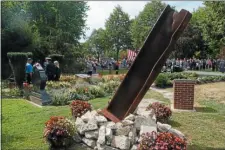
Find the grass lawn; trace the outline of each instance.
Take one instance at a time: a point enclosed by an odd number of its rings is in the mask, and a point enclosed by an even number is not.
[[[71,114],[69,106],[46,106],[42,108],[39,108],[29,103],[25,100],[21,99],[3,99],[2,102],[2,148],[9,150],[37,149],[39,150],[43,149],[44,150],[48,149],[48,144],[44,142],[43,135],[44,123],[52,116],[65,116],[69,118],[71,117]],[[107,97],[103,98],[98,98],[88,101],[93,105],[94,109],[103,108],[107,106],[110,99],[111,98]],[[159,97],[158,93],[152,92],[156,96],[155,99]]]
[[[195,104],[197,112],[191,112],[173,113],[170,123],[173,127],[183,132],[188,137],[189,141],[189,145],[188,150],[225,150],[225,87],[225,82],[210,84],[202,85],[196,85]],[[2,145],[3,149],[47,149],[48,145],[44,143],[43,137],[44,122],[48,120],[51,116],[55,116],[57,115],[69,117],[71,116],[70,112],[70,108],[67,106],[56,107],[52,106],[47,106],[40,108],[34,106],[21,99],[20,100],[4,99],[2,101]],[[94,109],[103,108],[108,105],[109,97],[99,98],[91,100],[90,103],[93,105]],[[145,98],[151,98],[169,103],[169,100],[164,98],[161,94],[154,91],[149,91],[145,96]]]
[[[97,72],[103,75],[109,75],[109,70],[97,70]],[[119,72],[117,73],[121,74],[125,74],[129,71],[126,69],[119,69]],[[114,74],[116,74],[116,72],[117,71],[113,70],[111,72],[112,76]]]
[[[22,149],[48,149],[48,145],[44,143],[43,137],[42,139],[43,135],[44,123],[51,117],[49,116],[54,116],[58,115],[63,116],[70,117],[70,110],[68,106],[64,106],[58,107],[48,106],[43,108],[39,108],[21,99],[3,99],[2,102],[2,148],[5,149],[15,150]]]
[[[173,113],[172,118],[170,124],[184,133],[188,137],[189,141],[189,145],[188,150],[225,150],[225,82],[221,82],[217,83],[208,84],[200,85],[196,85],[195,90],[195,107],[197,112],[191,112]],[[173,89],[169,87],[168,91],[172,91]]]

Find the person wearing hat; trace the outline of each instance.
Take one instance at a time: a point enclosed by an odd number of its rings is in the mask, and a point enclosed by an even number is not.
[[[28,58],[25,68],[26,76],[26,82],[29,84],[31,84],[31,81],[33,73],[32,60],[31,58]]]

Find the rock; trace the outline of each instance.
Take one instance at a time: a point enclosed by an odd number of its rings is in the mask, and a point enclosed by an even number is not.
[[[105,132],[106,128],[105,126],[101,126],[99,130],[99,136],[97,142],[99,144],[103,144],[101,145],[105,144],[105,134],[106,130]]]
[[[152,120],[156,122],[157,121],[155,113],[152,117]]]
[[[101,145],[97,143],[97,150],[119,150],[119,149],[109,146],[105,145]]]
[[[116,124],[113,122],[111,121],[107,123],[106,126],[106,127],[114,130],[115,128],[116,130]]]
[[[151,116],[151,118],[154,114],[154,112],[151,108],[151,110],[146,110],[146,108],[144,108],[140,107],[142,108],[137,108],[137,113],[136,111],[137,115],[146,116]]]
[[[157,132],[157,128],[154,126],[149,126],[141,125],[140,130],[140,134],[141,136],[144,132],[145,133],[149,132],[150,133],[154,131]]]
[[[111,144],[112,139],[113,137],[112,130],[110,128],[106,128],[105,136],[108,143]]]
[[[120,122],[118,122],[115,124],[116,128],[116,129],[120,128],[124,125]]]
[[[98,134],[99,134],[98,130],[93,130],[95,131],[89,131],[85,132],[85,137],[89,139],[98,139]]]
[[[130,148],[130,143],[129,138],[123,135],[119,136],[114,136],[112,142],[111,146],[124,150],[126,150]]]
[[[102,123],[107,122],[107,120],[104,116],[98,115],[100,116],[95,116],[95,118],[97,122],[98,123]]]
[[[140,130],[140,126],[142,125],[151,126],[155,126],[156,127],[157,126],[155,121],[150,117],[152,116],[137,116],[136,115],[134,124],[137,129]]]
[[[116,136],[121,135],[127,136],[129,133],[131,129],[131,126],[127,126],[123,127],[124,126],[119,126],[116,130],[115,135],[118,135]]]
[[[84,128],[85,124],[82,119],[78,117],[75,122],[75,124],[79,133],[82,135],[84,134]]]
[[[87,145],[93,148],[96,146],[96,141],[91,139],[83,138],[82,141]]]
[[[96,116],[98,115],[97,111],[93,110],[94,111],[89,112],[91,111],[88,111],[83,115],[81,117],[82,120],[87,123],[90,119],[92,119]]]
[[[123,126],[133,125],[135,123],[132,121],[128,120],[124,120],[121,122]]]
[[[132,146],[136,141],[136,128],[132,128],[128,135],[129,139],[131,143]]]
[[[102,123],[98,123],[99,128],[101,126],[106,126],[107,124],[107,122],[100,122]]]
[[[133,114],[129,114],[124,120],[127,120],[134,121],[135,117]]]
[[[97,123],[95,119],[90,119],[92,120],[89,120],[87,124],[84,125],[83,130],[84,132],[91,131],[98,129]]]
[[[81,119],[85,122],[87,123],[89,120],[90,118],[91,120],[91,115],[90,111],[87,111],[83,116],[82,114]]]
[[[137,150],[139,148],[135,145],[133,145],[131,149],[132,150]]]
[[[169,132],[183,139],[185,139],[185,135],[181,132],[178,130],[172,128],[167,132]]]
[[[99,115],[97,111],[95,110],[94,110],[90,112],[91,116],[93,117]]]
[[[82,141],[82,139],[78,133],[76,132],[73,137],[74,141],[77,143],[83,142]]]
[[[159,122],[157,122],[157,127],[160,132],[167,132],[171,129],[171,125],[167,124],[163,124]]]

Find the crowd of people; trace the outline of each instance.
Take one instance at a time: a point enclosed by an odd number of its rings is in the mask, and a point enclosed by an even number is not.
[[[213,71],[219,71],[223,73],[225,72],[225,60],[223,59],[192,59],[194,58],[188,59],[180,59],[176,58],[178,59],[168,59],[164,66],[164,69],[170,69],[175,67],[179,67],[183,69],[184,70],[207,70],[209,69]]]
[[[61,73],[61,70],[59,66],[59,62],[58,61],[54,61],[54,64],[51,59],[52,58],[46,58],[44,63],[43,68],[42,66],[39,61],[35,62],[32,66],[33,60],[30,58],[28,58],[25,68],[26,78],[26,82],[29,84],[31,84],[32,79],[34,71],[35,66],[36,67],[42,68],[45,70],[45,73],[47,77],[48,82],[49,81],[59,81]]]
[[[86,61],[86,65],[87,71],[86,71],[89,76],[93,76],[91,75],[97,73],[97,69],[102,70],[104,69],[113,70],[113,69],[116,70],[116,74],[118,74],[119,67],[120,63],[114,60],[114,58],[108,59],[101,59],[98,63],[97,59],[93,59],[95,58],[91,59],[87,59]]]

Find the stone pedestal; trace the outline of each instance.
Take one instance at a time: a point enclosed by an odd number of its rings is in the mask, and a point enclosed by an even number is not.
[[[176,79],[178,80],[174,80],[173,86],[174,90],[174,95],[173,108],[175,109],[190,110],[194,110],[194,86],[196,82],[193,80]]]

